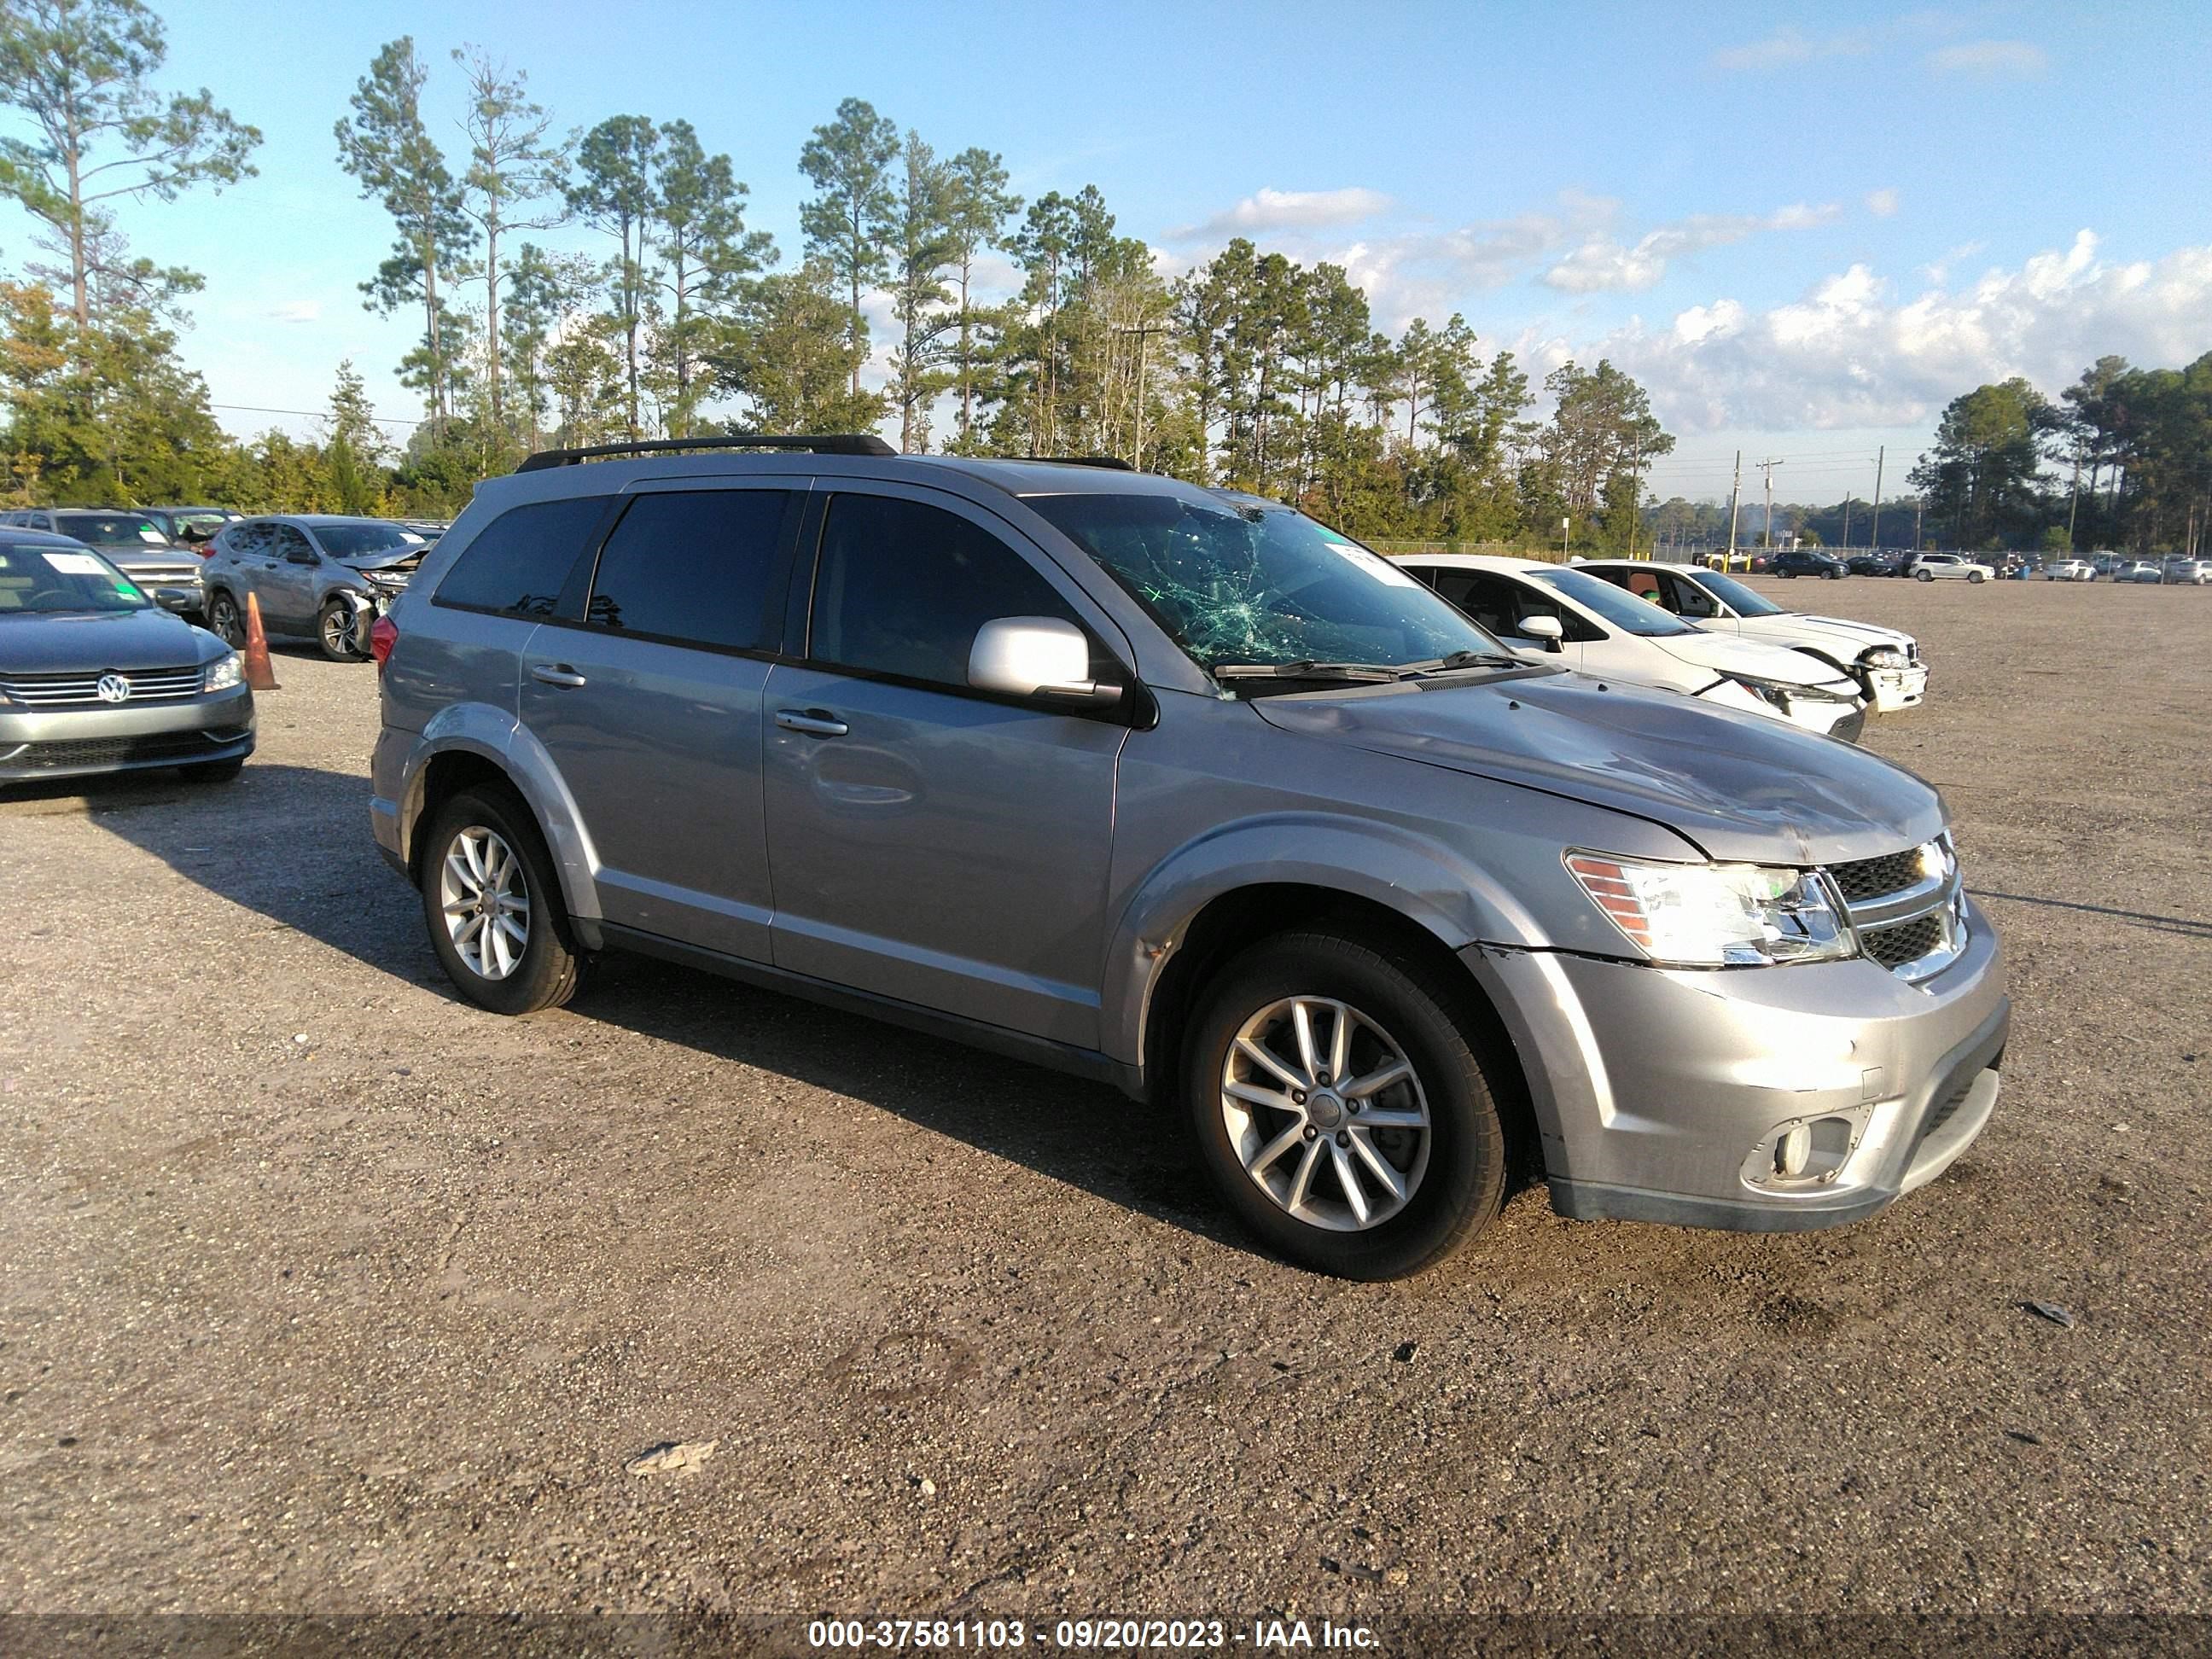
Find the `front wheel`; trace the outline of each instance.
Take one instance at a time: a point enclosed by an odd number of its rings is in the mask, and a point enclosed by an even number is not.
[[[355,661],[362,659],[353,607],[340,599],[328,600],[319,611],[317,637],[324,654],[333,661]]]
[[[1209,990],[1191,1027],[1183,1061],[1184,1099],[1201,1162],[1228,1208],[1269,1247],[1304,1266],[1341,1277],[1371,1280],[1397,1278],[1426,1267],[1494,1219],[1503,1200],[1506,1143],[1482,1054],[1454,1012],[1458,994],[1431,970],[1346,935],[1315,932],[1285,935],[1255,945],[1229,965]]]
[[[243,649],[246,643],[246,632],[239,605],[227,591],[218,591],[207,602],[207,627],[233,649]]]
[[[1841,569],[1832,568],[1822,573],[1826,579],[1838,579],[1844,574]]]
[[[1968,579],[1971,584],[1979,584],[1985,580],[1984,573],[1978,571],[1968,572]]]
[[[527,807],[510,790],[489,788],[458,793],[437,810],[427,829],[418,872],[423,909],[434,950],[459,990],[469,1000],[495,1012],[516,1016],[564,1004],[573,995],[582,971],[549,854]]]

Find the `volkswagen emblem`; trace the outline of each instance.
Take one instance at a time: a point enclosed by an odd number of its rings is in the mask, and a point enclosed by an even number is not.
[[[111,673],[103,676],[96,682],[95,691],[100,700],[109,704],[119,704],[128,700],[131,694],[131,685],[130,680],[121,674]]]

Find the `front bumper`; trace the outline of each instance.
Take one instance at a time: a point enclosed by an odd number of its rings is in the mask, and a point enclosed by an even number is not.
[[[1878,714],[1887,714],[1919,705],[1924,699],[1929,672],[1926,665],[1917,663],[1900,667],[1874,667],[1864,671],[1874,711]]]
[[[1968,901],[1966,948],[1942,973],[1911,984],[1870,960],[1760,969],[1675,971],[1611,959],[1474,946],[1462,955],[1493,996],[1519,1050],[1539,1120],[1554,1207],[1561,1213],[1759,1231],[1802,1231],[1861,1220],[1941,1173],[1977,1137],[1992,1113],[2009,1018],[2000,947],[1986,918]],[[1812,1149],[1804,1171],[1785,1176],[1776,1167],[1779,1139],[1800,1128]]]
[[[36,710],[0,706],[0,783],[31,782],[116,772],[245,759],[255,747],[256,718],[252,691],[242,686],[173,703]]]

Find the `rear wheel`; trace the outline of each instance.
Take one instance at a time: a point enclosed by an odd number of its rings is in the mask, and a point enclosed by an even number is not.
[[[228,592],[219,590],[208,599],[206,610],[208,629],[234,649],[242,649],[246,643],[246,634],[241,612],[237,603]]]
[[[1925,582],[1932,581],[1934,578],[1932,573],[1924,569],[1913,572],[1915,580]]]
[[[1185,1046],[1184,1098],[1200,1159],[1229,1209],[1269,1247],[1304,1266],[1351,1279],[1386,1279],[1417,1272],[1492,1221],[1502,1202],[1506,1145],[1481,1053],[1455,1013],[1458,994],[1431,969],[1346,934],[1316,932],[1287,934],[1257,945],[1231,963],[1206,994]]]
[[[533,819],[520,799],[504,788],[483,788],[458,793],[437,810],[428,828],[419,866],[420,890],[432,945],[455,986],[471,1000],[495,1012],[517,1016],[564,1004],[574,994],[582,970],[548,852]]]

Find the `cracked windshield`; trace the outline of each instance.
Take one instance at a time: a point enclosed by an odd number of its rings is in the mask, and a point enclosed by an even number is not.
[[[1075,541],[1146,607],[1191,657],[1210,672],[1228,669],[1351,665],[1395,669],[1422,664],[1439,665],[1465,652],[1510,660],[1503,647],[1432,592],[1386,560],[1292,509],[1149,494],[1029,496],[1026,503]]]

